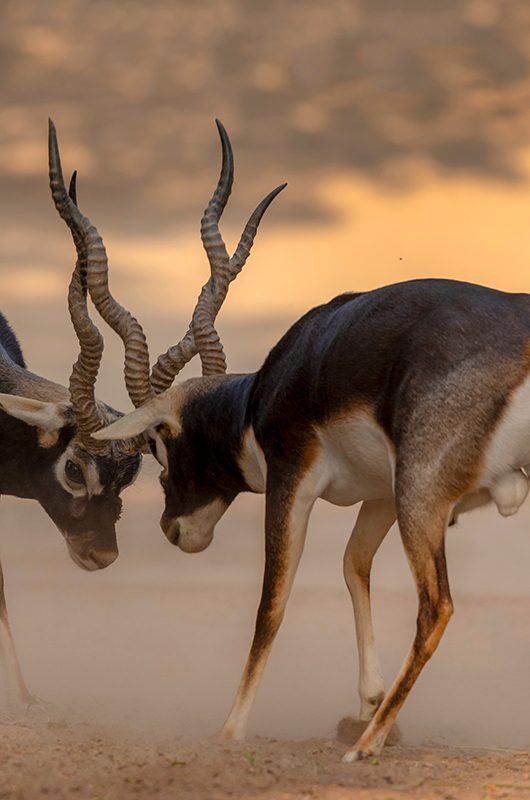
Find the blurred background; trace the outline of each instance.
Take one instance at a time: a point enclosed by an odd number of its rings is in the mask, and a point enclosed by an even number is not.
[[[217,179],[220,157],[214,117],[222,119],[232,139],[236,164],[234,192],[221,223],[229,249],[234,248],[246,219],[261,197],[285,179],[290,185],[267,212],[247,266],[232,288],[218,323],[232,371],[255,370],[279,336],[304,310],[341,292],[417,277],[453,277],[515,291],[530,291],[530,5],[524,0],[292,0],[288,2],[60,0],[45,4],[30,0],[0,0],[0,284],[2,307],[18,334],[32,370],[66,384],[76,348],[66,309],[66,289],[74,259],[69,233],[53,209],[47,185],[46,127],[50,115],[57,124],[65,172],[79,170],[79,204],[102,232],[110,255],[112,292],[144,323],[153,357],[183,335],[208,266],[199,239],[199,219]],[[219,726],[229,706],[250,641],[262,570],[262,498],[240,497],[221,524],[215,542],[205,554],[190,558],[170,547],[157,527],[163,501],[150,458],[137,485],[127,491],[119,562],[99,575],[84,575],[68,561],[63,543],[42,510],[30,503],[2,498],[0,544],[15,635],[30,687],[65,710],[102,720],[129,721],[138,729],[152,723],[178,734],[205,734]],[[504,521],[489,509],[464,518],[449,537],[449,563],[457,613],[434,660],[424,672],[401,717],[407,739],[528,746],[530,631],[530,528],[527,507],[514,520]],[[353,622],[347,594],[341,583],[341,556],[355,513],[318,505],[301,571],[252,719],[253,733],[299,737],[329,733],[340,716],[356,708]],[[374,574],[375,615],[386,681],[396,672],[413,636],[416,599],[395,530],[381,551]],[[102,323],[107,345],[98,392],[109,403],[129,409],[121,382],[121,346]]]

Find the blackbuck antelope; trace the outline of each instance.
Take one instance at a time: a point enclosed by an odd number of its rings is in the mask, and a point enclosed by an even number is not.
[[[229,737],[242,737],[255,693],[283,615],[302,551],[310,512],[318,497],[343,507],[363,502],[344,556],[344,574],[353,603],[359,651],[359,689],[362,718],[368,723],[358,742],[345,756],[346,762],[379,753],[399,710],[422,669],[438,645],[453,610],[446,567],[445,532],[459,512],[493,501],[504,516],[516,512],[529,491],[524,466],[530,463],[530,297],[449,280],[415,280],[364,292],[344,294],[306,313],[282,338],[255,374],[227,376],[224,353],[213,323],[230,283],[241,268],[252,240],[244,235],[233,257],[229,257],[217,226],[232,186],[232,153],[222,126],[223,163],[220,181],[202,219],[202,235],[212,274],[202,291],[185,338],[160,359],[151,376],[151,400],[94,435],[97,440],[149,438],[163,468],[161,479],[166,505],[160,524],[168,539],[186,552],[202,551],[211,542],[215,525],[240,491],[265,492],[266,564],[254,637],[235,701],[222,732]],[[415,640],[399,673],[386,696],[374,641],[368,588],[373,557],[396,518],[416,584],[419,603]],[[100,241],[97,261],[88,265],[88,287],[100,312],[106,260]],[[174,375],[198,350],[204,375],[170,388]],[[256,223],[273,192],[255,214]]]
[[[0,315],[0,494],[37,500],[64,536],[70,556],[77,565],[86,570],[97,570],[110,565],[118,555],[115,526],[121,511],[120,492],[136,478],[140,464],[140,455],[124,443],[96,442],[90,434],[118,417],[120,413],[95,399],[94,386],[103,350],[103,339],[87,313],[86,272],[87,244],[85,233],[69,214],[69,204],[75,205],[75,173],[68,196],[58,175],[59,165],[52,150],[50,162],[50,185],[57,210],[70,226],[77,252],[77,261],[69,287],[68,298],[69,312],[81,349],[67,388],[34,374],[27,369],[18,341],[4,317]],[[14,709],[26,707],[34,701],[22,677],[9,627],[2,574],[0,566],[0,657],[4,663],[8,705]]]

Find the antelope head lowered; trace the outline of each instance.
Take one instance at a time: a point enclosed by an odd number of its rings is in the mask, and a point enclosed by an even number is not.
[[[23,364],[4,358],[0,364],[1,383],[0,408],[6,413],[2,415],[3,441],[0,492],[37,499],[64,536],[72,559],[83,569],[94,570],[108,566],[118,555],[115,526],[121,511],[120,492],[137,477],[141,456],[123,442],[98,442],[90,435],[119,417],[120,413],[95,398],[94,387],[103,351],[103,339],[87,313],[86,273],[93,257],[90,238],[90,223],[78,213],[75,197],[75,172],[68,193],[64,187],[53,125],[50,122],[50,187],[57,210],[70,228],[77,252],[77,260],[68,291],[69,312],[80,346],[79,356],[73,367],[68,389],[28,372]]]
[[[118,412],[95,398],[94,387],[103,349],[103,339],[88,315],[86,273],[93,259],[90,224],[77,210],[75,192],[75,172],[67,193],[63,182],[54,127],[50,122],[49,169],[51,191],[57,209],[70,228],[77,252],[77,260],[68,291],[69,313],[81,348],[67,388],[30,372],[27,368],[18,342],[5,317],[0,314],[0,493],[38,501],[64,536],[70,556],[77,565],[86,570],[103,569],[117,558],[116,523],[120,515],[121,503],[120,494],[138,475],[141,457],[135,448],[124,442],[97,442],[90,434],[121,416]],[[33,700],[24,682],[14,647],[7,614],[2,570],[0,565],[0,659],[6,668],[7,705],[15,709],[26,708]],[[129,363],[126,376],[130,380],[131,367]],[[138,395],[138,404],[147,397]]]
[[[186,552],[200,552],[211,542],[215,525],[237,494],[248,487],[236,463],[226,459],[224,451],[228,440],[237,449],[240,445],[239,420],[234,424],[232,403],[234,380],[243,390],[236,396],[239,412],[244,412],[248,381],[227,375],[225,355],[214,322],[228,291],[229,285],[241,271],[249,255],[260,222],[268,206],[287,184],[282,184],[269,193],[256,208],[246,224],[234,254],[229,258],[218,224],[231,191],[233,180],[233,154],[228,136],[221,123],[217,121],[222,149],[222,166],[219,181],[201,221],[201,237],[210,264],[211,276],[201,291],[187,332],[181,340],[159,357],[150,374],[145,370],[142,391],[151,398],[142,405],[129,393],[138,410],[124,417],[122,427],[113,426],[93,435],[100,441],[113,437],[135,441],[139,447],[147,441],[163,468],[160,479],[167,503],[160,524],[168,539]],[[87,280],[91,298],[102,317],[123,337],[124,320],[131,316],[122,308],[118,314],[108,299],[107,260],[102,240],[98,239],[98,255],[87,269]],[[174,378],[197,353],[201,357],[202,377],[190,379],[170,389]]]

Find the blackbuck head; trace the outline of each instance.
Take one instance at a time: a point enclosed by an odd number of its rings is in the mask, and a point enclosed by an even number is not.
[[[25,424],[25,439],[33,442],[24,465],[31,484],[28,494],[38,500],[64,536],[74,563],[87,570],[102,569],[117,558],[116,523],[120,515],[122,502],[120,496],[123,489],[133,482],[139,471],[141,456],[129,443],[97,441],[90,435],[121,416],[118,412],[95,399],[95,383],[103,351],[103,338],[88,314],[86,276],[97,256],[91,224],[76,207],[75,172],[68,192],[64,184],[55,129],[50,120],[49,135],[49,174],[52,196],[59,213],[70,229],[77,253],[77,259],[68,291],[69,312],[79,344],[80,352],[71,374],[68,391],[46,381],[40,386],[34,375],[28,385],[32,390],[31,397],[0,395],[0,408]]]
[[[218,419],[210,425],[208,419],[216,404],[215,396],[227,379],[225,354],[215,327],[215,320],[232,282],[242,269],[249,255],[261,218],[272,201],[287,184],[280,185],[265,197],[250,216],[233,256],[229,256],[219,229],[219,221],[230,194],[233,181],[233,154],[228,136],[222,124],[216,120],[222,146],[222,166],[218,184],[201,220],[201,238],[210,264],[210,276],[201,291],[185,336],[158,358],[150,373],[145,368],[141,402],[128,390],[136,410],[92,435],[97,440],[127,440],[141,447],[146,440],[162,466],[161,483],[165,496],[165,509],[161,519],[161,526],[168,539],[186,552],[197,552],[208,546],[212,539],[215,525],[240,489],[237,474],[230,475],[230,469],[215,463],[210,446],[214,438],[230,436]],[[108,290],[107,275],[108,266],[103,244],[99,239],[99,256],[87,271],[87,283],[92,300],[99,312],[124,340],[125,321],[132,319],[123,308],[117,313]],[[202,377],[190,379],[172,388],[172,383],[184,366],[198,353],[201,359]]]

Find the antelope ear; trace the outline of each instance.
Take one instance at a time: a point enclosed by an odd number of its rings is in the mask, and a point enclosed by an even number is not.
[[[126,439],[138,436],[163,423],[167,423],[174,432],[175,422],[174,416],[171,412],[171,405],[169,396],[160,396],[154,398],[139,408],[120,418],[108,426],[93,433],[92,437],[99,440],[111,440]]]
[[[46,402],[14,395],[0,393],[0,408],[10,415],[28,424],[39,429],[39,440],[41,445],[47,447],[56,443],[59,430],[69,423],[69,411],[71,407],[68,402]]]

